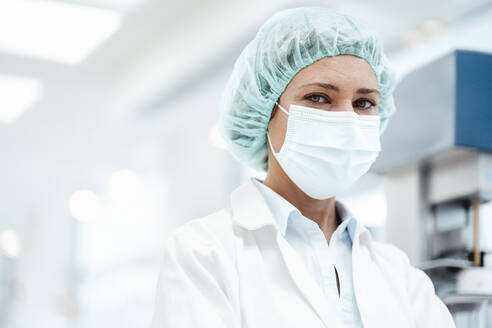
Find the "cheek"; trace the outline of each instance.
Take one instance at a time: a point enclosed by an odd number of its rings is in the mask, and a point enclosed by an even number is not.
[[[376,116],[377,114],[378,116],[379,111],[378,106],[377,104],[372,110]]]
[[[276,151],[279,151],[283,143],[285,137],[287,125],[287,118],[284,117],[283,113],[277,111],[274,116],[270,121],[268,127],[269,134],[271,138]]]
[[[378,111],[377,106],[376,106],[369,109],[355,109],[355,112],[362,115],[378,115]]]
[[[287,123],[288,121],[286,117],[283,117],[286,115],[281,115],[284,113],[278,113],[275,118],[273,124],[272,128],[274,129],[273,133],[280,136],[280,135],[283,136],[283,135],[286,130]]]

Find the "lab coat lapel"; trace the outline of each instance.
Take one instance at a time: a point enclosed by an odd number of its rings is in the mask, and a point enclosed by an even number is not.
[[[278,247],[292,279],[307,302],[309,303],[326,327],[342,327],[342,323],[326,299],[322,291],[295,251],[282,235],[277,227],[274,219],[264,199],[254,184],[250,179],[248,182],[238,187],[231,195],[231,207],[233,211],[233,220],[239,225],[246,229],[251,230],[258,229],[267,225],[271,225],[275,227],[276,236],[272,235],[276,240]]]
[[[364,326],[368,328],[385,327],[399,327],[404,328],[411,327],[406,314],[402,312],[402,305],[392,290],[387,278],[373,259],[371,255],[371,237],[369,231],[359,223],[356,228],[355,237],[353,241],[352,254],[352,263],[354,290],[355,295]]]
[[[277,242],[287,267],[292,278],[299,290],[320,318],[326,327],[342,327],[342,322],[337,316],[334,310],[326,299],[321,289],[307,269],[295,251],[278,230],[277,233]]]

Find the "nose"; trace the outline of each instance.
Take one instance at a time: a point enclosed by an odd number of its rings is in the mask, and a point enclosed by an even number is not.
[[[333,106],[331,110],[334,111],[350,111],[354,112],[355,111],[352,103],[351,100],[345,100],[347,101],[340,102]]]

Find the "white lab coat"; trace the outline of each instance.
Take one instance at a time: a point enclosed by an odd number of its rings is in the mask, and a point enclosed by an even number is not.
[[[202,218],[193,219],[174,231],[167,240],[163,261],[158,280],[156,299],[152,328],[300,328],[344,327],[314,279],[293,249],[276,228],[275,221],[259,191],[251,179],[232,192],[230,206]],[[412,266],[405,254],[394,246],[371,240],[370,234],[362,225],[358,224],[353,242],[353,269],[354,291],[364,327],[369,328],[389,327],[393,328],[420,327],[446,328],[455,327],[452,317],[444,304],[435,294],[432,282],[424,272]]]

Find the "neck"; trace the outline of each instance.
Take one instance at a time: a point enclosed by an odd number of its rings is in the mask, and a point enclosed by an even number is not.
[[[306,194],[298,187],[293,182],[285,173],[276,162],[269,164],[267,175],[263,183],[276,192],[292,204],[307,218],[315,221],[323,232],[328,242],[330,241],[331,236],[338,225],[335,208],[335,197],[322,200],[312,198]]]

